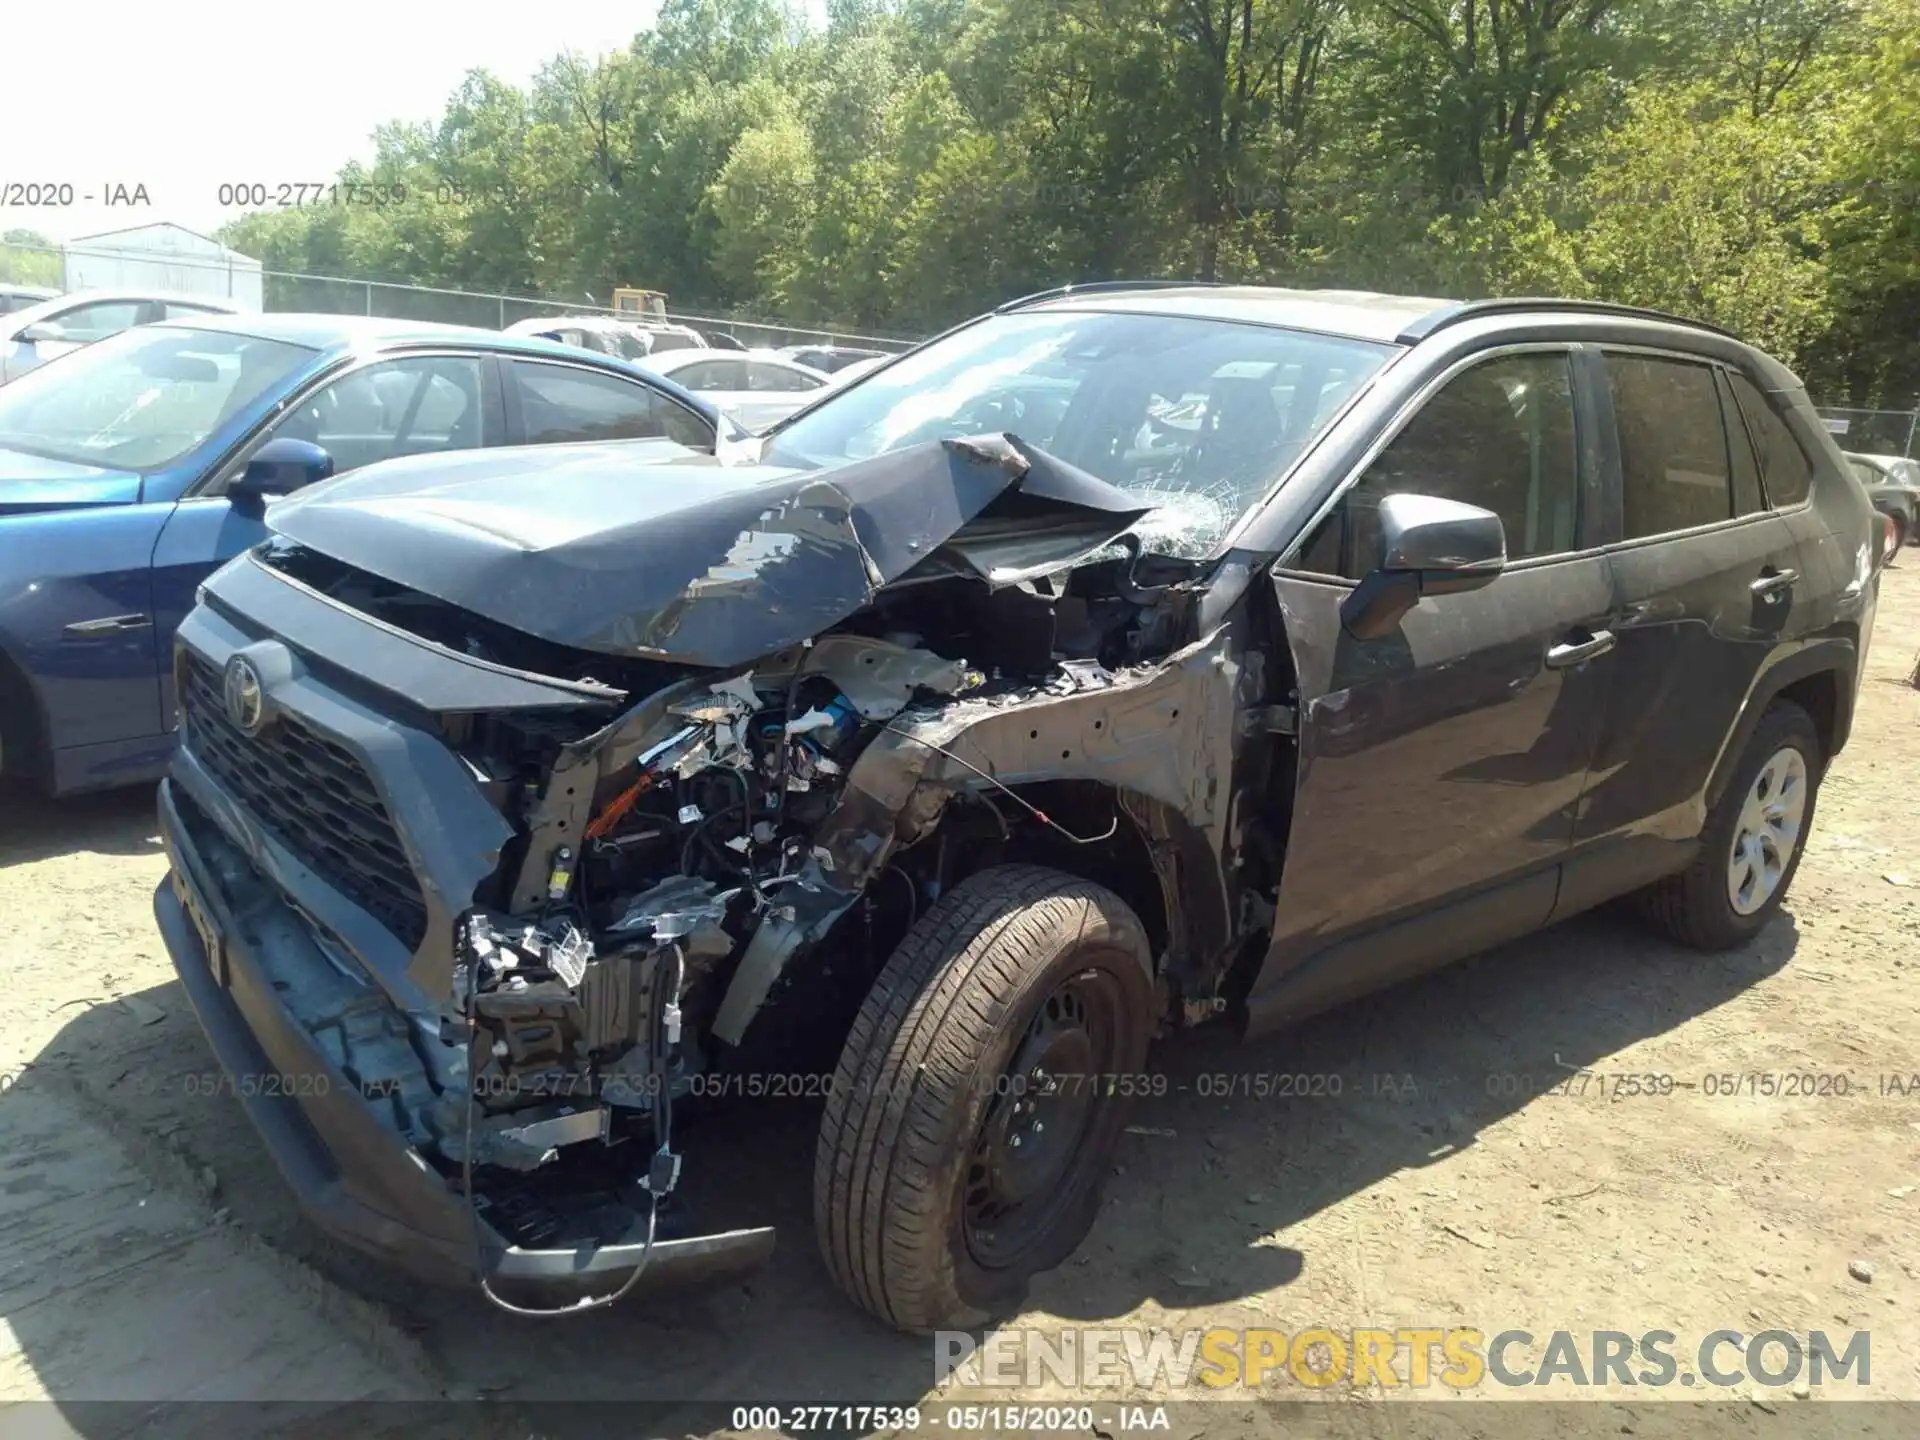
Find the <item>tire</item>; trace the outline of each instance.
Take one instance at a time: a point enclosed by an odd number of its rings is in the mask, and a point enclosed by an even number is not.
[[[1816,729],[1806,711],[1790,701],[1776,700],[1762,717],[1727,788],[1714,807],[1701,834],[1699,852],[1687,869],[1641,891],[1642,909],[1657,926],[1682,943],[1707,952],[1730,949],[1752,938],[1773,918],[1787,894],[1812,827],[1824,758]],[[1748,803],[1757,796],[1762,807],[1793,806],[1791,792],[1798,784],[1798,824],[1793,827],[1790,850],[1782,854],[1777,828],[1756,836],[1757,850],[1741,849],[1750,858],[1736,871],[1735,844],[1750,833]],[[1756,788],[1761,776],[1778,760],[1781,766],[1770,773],[1770,790],[1762,797]],[[1750,859],[1756,854],[1768,856],[1764,870],[1771,887]],[[1738,873],[1755,878],[1752,887],[1735,888]]]
[[[1892,515],[1894,530],[1884,558],[1884,565],[1891,568],[1909,539],[1907,522],[1902,516]]]
[[[1126,1116],[1127,1098],[1092,1078],[1139,1073],[1145,1062],[1154,1009],[1151,946],[1137,915],[1112,891],[1058,871],[1027,864],[981,870],[942,896],[911,928],[868,993],[843,1049],[819,1132],[813,1180],[817,1240],[837,1284],[856,1304],[895,1328],[914,1333],[974,1326],[1018,1306],[1032,1275],[1063,1262],[1089,1230]]]

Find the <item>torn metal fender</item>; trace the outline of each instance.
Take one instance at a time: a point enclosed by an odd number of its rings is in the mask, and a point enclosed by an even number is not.
[[[832,682],[866,721],[885,721],[902,711],[921,689],[953,695],[967,684],[968,668],[963,661],[946,659],[925,649],[902,646],[889,641],[853,634],[829,634],[807,648],[795,647],[757,666],[754,673],[770,686],[785,686],[797,672],[802,676],[818,675]]]
[[[1191,848],[1150,843],[1165,886],[1175,884],[1187,947],[1217,954],[1233,936],[1232,910],[1222,882],[1234,845],[1231,805],[1246,674],[1223,628],[1158,663],[1117,675],[1110,685],[1063,695],[1047,692],[962,702],[900,714],[870,743],[851,768],[840,801],[814,838],[832,862],[831,870],[812,864],[800,883],[782,892],[783,908],[764,919],[743,953],[713,1026],[716,1037],[737,1045],[793,955],[822,938],[896,851],[931,833],[956,793],[988,785],[968,764],[1010,787],[1042,781],[1093,781],[1131,799],[1130,815],[1144,805],[1178,816],[1196,839]]]

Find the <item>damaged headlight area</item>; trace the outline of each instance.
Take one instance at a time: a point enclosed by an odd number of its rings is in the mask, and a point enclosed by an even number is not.
[[[980,869],[1046,863],[1137,898],[1175,958],[1225,953],[1224,899],[1206,888],[1227,825],[1223,781],[1241,672],[1219,639],[1194,634],[1196,563],[1148,550],[1129,533],[1147,507],[1009,436],[918,446],[833,473],[645,487],[639,501],[630,475],[576,475],[576,486],[634,514],[557,520],[517,547],[497,544],[500,503],[487,477],[420,498],[338,497],[282,516],[281,534],[219,586],[236,614],[271,611],[276,635],[371,658],[351,683],[316,670],[290,677],[282,728],[248,744],[217,729],[211,680],[186,745],[196,763],[214,739],[290,771],[284,787],[240,798],[336,894],[415,917],[355,951],[386,997],[357,999],[415,1052],[360,1042],[342,1010],[298,1007],[308,1033],[340,1034],[336,1062],[467,1212],[483,1279],[599,1253],[600,1303],[631,1287],[657,1242],[706,1244],[683,1204],[679,1132],[712,1096],[824,1096],[821,1087],[731,1083],[830,1078],[882,969],[919,920]],[[378,854],[303,841],[276,806],[310,753],[365,774],[363,809],[339,819],[340,834],[379,840]],[[1169,976],[1162,1009],[1192,1005],[1185,973]],[[426,505],[438,519],[400,527],[395,514]],[[204,620],[217,668],[219,617]]]
[[[815,839],[863,745],[915,697],[959,697],[988,686],[987,675],[960,662],[880,638],[840,635],[777,658],[767,671],[673,686],[677,699],[641,706],[644,740],[620,742],[631,726],[593,737],[558,762],[556,780],[586,768],[599,778],[578,839],[526,857],[540,894],[530,914],[475,907],[457,925],[450,1003],[440,1022],[442,1042],[466,1047],[465,1093],[448,1095],[439,1118],[439,1154],[461,1172],[478,1214],[516,1245],[550,1247],[623,1235],[636,1210],[653,1218],[679,1177],[671,1115],[711,1059],[701,1044],[745,946],[769,918],[792,920],[797,892],[819,897],[831,883],[836,857]],[[638,746],[632,759],[609,768],[610,752]]]

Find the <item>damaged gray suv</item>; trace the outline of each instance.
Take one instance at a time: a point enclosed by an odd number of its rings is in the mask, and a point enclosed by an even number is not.
[[[813,1188],[818,1240],[834,1279],[860,1307],[909,1331],[975,1323],[1007,1308],[1084,1236],[1155,1033],[1220,1017],[1256,1034],[1627,893],[1676,938],[1712,950],[1750,938],[1781,906],[1807,835],[1822,774],[1846,740],[1878,591],[1875,517],[1793,375],[1730,335],[1654,313],[1563,301],[1447,302],[1354,294],[1118,283],[1044,293],[960,326],[804,410],[741,456],[644,441],[401,459],[317,485],[273,507],[270,540],[217,573],[177,633],[182,745],[159,802],[171,873],[155,897],[158,921],[209,1038],[279,1167],[322,1227],[429,1278],[471,1282],[523,1313],[586,1308],[652,1283],[732,1273],[768,1255],[771,1229],[704,1229],[679,1189],[685,1118],[716,1095],[823,1101]]]

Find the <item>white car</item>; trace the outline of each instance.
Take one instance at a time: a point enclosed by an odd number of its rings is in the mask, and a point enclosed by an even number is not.
[[[636,361],[661,352],[706,347],[706,339],[689,327],[668,323],[646,324],[607,315],[584,314],[529,317],[507,326],[504,334],[544,338],[605,354]]]
[[[739,351],[708,349],[655,354],[638,363],[707,399],[750,431],[763,431],[810,401],[835,378],[769,350],[752,349]]]
[[[57,288],[25,285],[9,282],[0,284],[0,315],[16,312],[57,297],[61,293]]]
[[[830,376],[831,383],[837,387],[844,386],[872,372],[897,357],[890,355],[881,355],[854,361],[832,372]]]
[[[0,385],[9,382],[58,357],[141,324],[218,314],[238,314],[244,307],[217,297],[169,294],[149,291],[89,290],[62,294],[0,317]]]

